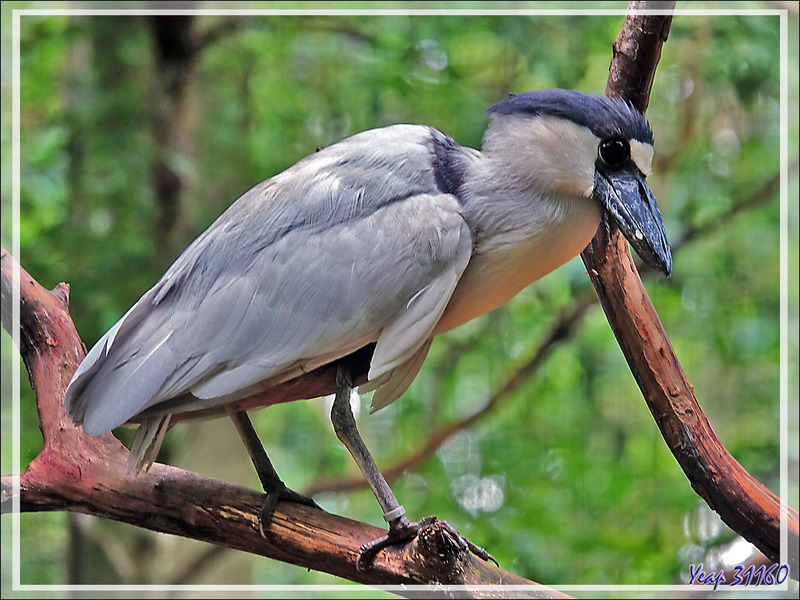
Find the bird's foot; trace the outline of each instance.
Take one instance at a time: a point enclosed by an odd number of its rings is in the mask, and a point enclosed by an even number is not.
[[[270,490],[265,490],[267,497],[259,515],[258,526],[261,537],[266,539],[265,529],[269,526],[276,506],[279,501],[287,501],[301,504],[322,510],[320,506],[311,498],[294,491],[284,485],[280,486]]]
[[[424,518],[417,522],[410,521],[403,515],[389,522],[389,531],[384,535],[361,546],[356,562],[357,569],[362,570],[366,569],[379,551],[389,546],[401,544],[415,539],[436,523],[436,528],[449,555],[457,555],[463,552],[471,552],[485,561],[492,561],[499,567],[497,560],[485,550],[472,542],[462,535],[446,521],[440,521],[434,516]]]

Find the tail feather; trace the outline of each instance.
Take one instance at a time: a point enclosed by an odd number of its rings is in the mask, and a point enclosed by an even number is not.
[[[107,380],[110,375],[119,375],[121,369],[130,369],[129,357],[117,355],[112,361],[108,359],[114,355],[122,342],[137,333],[142,321],[152,307],[152,299],[158,287],[147,292],[93,347],[76,370],[65,393],[64,405],[70,416],[77,425],[85,424],[86,419],[97,412],[98,395],[94,393],[99,380]],[[118,422],[114,423],[106,429],[92,434],[97,435],[126,422],[135,412]]]
[[[408,360],[388,373],[389,377],[378,385],[371,401],[370,413],[374,413],[395,401],[407,390],[419,372],[429,351],[433,338],[429,337],[422,345]],[[359,391],[363,390],[365,386],[361,386]]]
[[[169,426],[171,415],[167,414],[142,421],[134,439],[127,462],[128,474],[133,477],[144,471],[148,470],[157,457]]]

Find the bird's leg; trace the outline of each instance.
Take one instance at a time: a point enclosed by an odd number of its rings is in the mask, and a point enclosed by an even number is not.
[[[357,568],[361,569],[372,560],[380,549],[415,538],[421,526],[432,520],[436,521],[435,517],[417,522],[409,521],[405,515],[405,509],[399,503],[376,464],[358,431],[350,405],[350,399],[352,388],[352,380],[349,366],[343,361],[339,366],[337,372],[337,389],[331,413],[331,419],[337,436],[347,448],[367,480],[384,513],[383,517],[389,525],[388,533],[361,546],[357,560]],[[485,560],[497,561],[492,556],[453,530],[456,539],[463,541],[466,548]]]
[[[280,478],[271,463],[260,441],[246,412],[228,407],[227,411],[245,445],[254,465],[267,497],[259,516],[259,531],[262,537],[266,537],[264,530],[271,520],[273,512],[278,501],[283,500],[304,504],[316,508],[320,508],[312,499],[288,488]]]
[[[389,533],[362,546],[359,553],[358,564],[362,564],[364,560],[370,560],[378,550],[394,543],[414,538],[420,525],[410,522],[405,516],[405,510],[399,503],[376,464],[358,431],[350,404],[352,385],[350,370],[345,364],[340,364],[337,373],[337,389],[331,412],[331,419],[337,436],[347,448],[364,475],[384,512],[384,518],[389,524]]]

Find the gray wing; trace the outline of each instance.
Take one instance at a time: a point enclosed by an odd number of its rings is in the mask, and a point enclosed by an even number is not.
[[[248,191],[183,253],[155,286],[95,345],[76,373],[64,397],[67,409],[93,436],[123,424],[145,409],[190,392],[197,400],[195,408],[224,404],[255,384],[284,381],[346,355],[371,342],[377,342],[368,377],[379,384],[376,396],[382,406],[399,396],[412,381],[426,355],[433,330],[472,254],[472,239],[455,197],[438,189],[432,165],[434,137],[444,134],[422,126],[396,126],[359,134],[298,162],[295,166]]]

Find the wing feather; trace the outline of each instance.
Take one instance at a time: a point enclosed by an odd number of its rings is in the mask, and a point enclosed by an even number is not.
[[[397,126],[360,134],[309,157],[246,193],[188,248],[160,280],[93,348],[69,385],[65,400],[72,416],[91,433],[102,433],[127,421],[145,409],[191,392],[202,407],[224,404],[254,384],[310,370],[377,341],[369,378],[389,374],[382,402],[390,402],[410,384],[425,358],[432,332],[470,258],[473,244],[456,197],[438,190],[431,165],[433,129],[420,126]]]
[[[372,398],[370,409],[371,414],[387,406],[396,400],[406,391],[418,374],[430,349],[433,337],[429,337],[408,360],[389,372],[384,374],[381,382]]]

